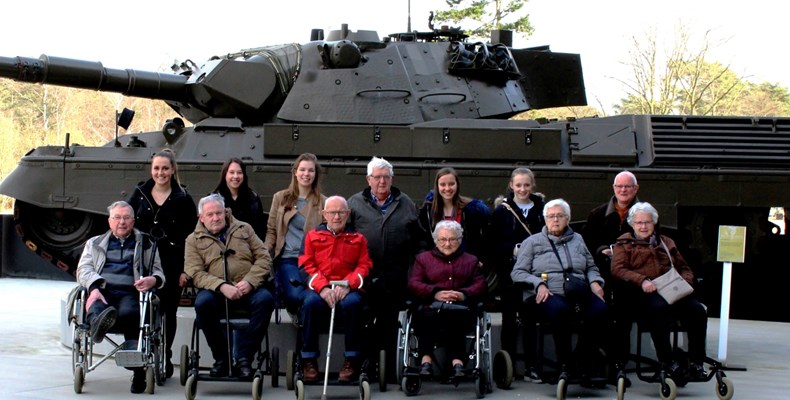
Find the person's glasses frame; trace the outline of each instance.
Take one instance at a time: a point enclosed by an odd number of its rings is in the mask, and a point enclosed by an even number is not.
[[[115,221],[122,221],[120,220],[126,221],[130,221],[134,219],[134,217],[132,216],[122,216],[114,215],[109,218]]]
[[[547,215],[545,218],[548,220],[556,219],[557,220],[561,220],[566,218],[568,216],[565,214],[550,214],[552,215]]]
[[[338,216],[342,216],[341,217],[349,213],[349,210],[331,211],[324,210],[324,212],[328,215],[332,217]]]

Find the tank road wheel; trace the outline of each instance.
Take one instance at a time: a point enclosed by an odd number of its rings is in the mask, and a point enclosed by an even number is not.
[[[625,381],[625,377],[621,376],[619,377],[618,377],[616,386],[617,390],[617,400],[624,400],[625,396],[626,386]]]
[[[286,356],[286,369],[285,373],[286,389],[289,390],[294,390],[294,367],[295,369],[294,360],[294,355],[295,355],[293,350],[288,350]]]
[[[85,377],[82,365],[77,365],[74,369],[73,383],[74,393],[78,394],[82,393],[82,389],[84,384],[84,377]]]
[[[107,229],[108,225],[99,215],[78,210],[51,208],[41,208],[25,202],[15,201],[15,217],[17,228],[26,246],[61,269],[71,274],[76,271],[77,261],[81,255],[83,245],[87,239]]]
[[[716,393],[719,399],[724,400],[729,400],[733,397],[734,393],[734,386],[732,381],[727,377],[722,377],[720,381],[717,384],[717,388]]]
[[[179,380],[181,385],[184,386],[186,383],[188,375],[189,363],[190,365],[189,358],[189,347],[186,345],[182,345],[180,350],[179,371]]]
[[[270,354],[271,378],[271,387],[275,388],[279,387],[279,375],[280,371],[279,364],[279,347],[272,347]]]
[[[558,380],[557,384],[556,395],[557,400],[563,400],[566,398],[567,392],[568,384],[567,380],[563,377],[562,377]]]
[[[663,383],[660,384],[660,388],[659,393],[661,400],[674,400],[677,396],[677,386],[673,379],[669,378],[666,378]]]
[[[261,400],[262,396],[263,388],[263,379],[260,374],[256,374],[253,380],[252,385],[252,400]]]
[[[297,400],[304,400],[305,398],[305,391],[304,382],[301,380],[297,380],[294,385],[294,391],[296,399]],[[195,400],[193,399],[187,399],[190,400]]]
[[[146,388],[145,392],[148,394],[154,394],[156,383],[156,379],[155,374],[154,367],[148,366],[150,367],[145,367],[146,377]]]
[[[360,400],[370,400],[371,398],[371,389],[368,381],[364,380],[360,382]]]
[[[386,371],[386,351],[382,349],[379,351],[378,370],[378,378],[379,388],[380,392],[387,392]]]
[[[511,387],[513,380],[513,363],[508,351],[500,350],[494,355],[492,370],[493,368],[493,379],[497,387],[501,389],[508,389]]]
[[[420,393],[421,385],[421,380],[417,377],[403,376],[401,382],[401,388],[406,396],[414,396]]]
[[[197,378],[195,374],[190,374],[186,381],[185,386],[185,396],[186,400],[194,400],[196,396],[197,384]]]

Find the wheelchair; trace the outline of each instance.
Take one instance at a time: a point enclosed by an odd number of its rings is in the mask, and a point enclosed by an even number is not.
[[[103,339],[111,345],[112,349],[98,360],[94,360],[94,343],[90,334],[90,328],[85,305],[88,293],[86,288],[78,286],[73,289],[68,298],[69,310],[69,320],[72,326],[72,356],[73,390],[78,394],[82,392],[87,374],[109,359],[114,357],[116,365],[129,368],[144,367],[146,375],[146,393],[153,394],[157,385],[162,386],[166,380],[165,325],[164,317],[159,304],[159,299],[150,291],[139,293],[139,335],[137,340],[126,340],[120,344],[108,335]],[[120,333],[111,327],[108,333]]]
[[[659,395],[661,400],[674,400],[677,396],[679,387],[684,387],[687,383],[696,382],[707,382],[715,378],[716,382],[715,392],[718,399],[725,400],[731,399],[734,394],[734,384],[726,375],[720,362],[706,355],[704,362],[710,366],[704,379],[696,379],[692,380],[682,376],[673,376],[663,368],[658,361],[647,357],[642,354],[642,336],[651,332],[641,323],[637,322],[637,336],[636,353],[632,356],[636,364],[636,374],[639,379],[645,382],[659,384]],[[675,321],[670,328],[672,348],[676,358],[684,359],[685,354],[679,344],[679,335],[686,330],[679,321]],[[623,400],[625,396],[625,387],[618,382],[618,400]]]
[[[468,347],[465,379],[474,380],[476,398],[484,398],[487,393],[492,393],[492,382],[496,383],[497,387],[504,389],[509,388],[513,380],[513,364],[507,351],[501,350],[492,359],[491,316],[479,306],[476,311],[466,309],[471,313],[475,313],[476,323],[473,331],[467,334],[466,339]],[[410,304],[407,310],[401,311],[399,315],[399,328],[397,337],[396,358],[396,376],[403,392],[408,396],[414,396],[420,393],[422,381],[420,374],[420,364],[422,355],[419,350],[419,339],[415,333],[412,322],[418,306]],[[454,383],[459,384],[458,379]]]
[[[338,382],[334,375],[325,370],[323,374],[325,379],[312,382],[305,382],[303,375],[303,368],[300,350],[288,350],[286,357],[286,370],[285,374],[286,386],[287,390],[293,390],[297,400],[305,400],[305,385],[324,385],[324,392],[321,399],[326,399],[326,387],[331,380],[332,385],[349,386],[358,384],[359,388],[360,400],[371,400],[370,376],[377,376],[380,392],[386,392],[385,362],[386,358],[385,350],[378,350],[378,365],[367,355],[362,362],[358,380],[347,383]],[[296,328],[296,349],[302,349],[302,333],[303,325],[299,318],[298,310],[287,310],[292,322]],[[330,325],[328,331],[328,338],[327,349],[325,357],[330,360],[332,353],[332,344],[335,327],[335,308],[330,311]],[[363,312],[365,316],[364,330],[369,331],[373,324],[370,309],[366,306]],[[331,281],[331,285],[347,285],[347,281]],[[291,281],[294,286],[305,283]],[[323,367],[320,362],[318,368]],[[324,367],[328,366],[328,360]],[[331,375],[333,379],[329,379]]]
[[[185,399],[194,400],[196,396],[198,381],[250,382],[249,380],[236,376],[211,376],[206,372],[211,368],[200,366],[200,329],[196,318],[193,323],[191,339],[191,347],[183,344],[180,351],[180,384],[185,387]],[[262,398],[264,375],[271,375],[271,385],[275,388],[279,386],[279,347],[269,347],[269,336],[267,332],[256,355],[253,365],[255,371],[252,378],[252,399],[258,400]],[[245,312],[230,310],[230,317],[220,319],[220,324],[226,326],[230,332],[229,349],[233,353],[235,336],[246,329],[250,322]],[[235,362],[229,364],[229,371],[233,369]]]

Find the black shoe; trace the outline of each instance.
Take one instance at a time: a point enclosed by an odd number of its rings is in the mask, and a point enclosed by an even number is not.
[[[453,366],[454,372],[454,377],[457,378],[461,378],[465,377],[465,373],[464,366],[461,364],[456,364]]]
[[[428,377],[432,376],[432,365],[430,362],[426,362],[421,365],[421,367],[419,373],[419,375],[424,377]]]
[[[117,318],[117,311],[115,307],[109,306],[99,313],[90,323],[90,335],[94,343],[101,343],[103,340],[107,332],[114,324]]]
[[[680,364],[673,360],[669,365],[665,364],[663,368],[669,378],[671,378],[676,381],[684,375],[684,372]]]
[[[146,376],[145,372],[143,368],[135,368],[131,380],[131,385],[130,389],[131,393],[137,394],[142,393],[146,390],[147,383],[146,382]]]
[[[254,372],[248,359],[246,358],[239,358],[237,361],[238,376],[243,379],[248,379],[253,376]]]
[[[524,379],[525,381],[533,383],[542,383],[543,381],[536,367],[529,367],[525,372]]]
[[[228,376],[229,369],[226,361],[222,360],[220,361],[215,361],[212,368],[210,369],[209,374],[212,377],[221,377]]]
[[[703,381],[707,379],[707,374],[704,367],[701,363],[691,363],[689,367],[688,374],[688,379],[691,381]]]
[[[169,359],[166,361],[165,374],[165,378],[168,379],[172,377],[174,373],[174,369],[173,365]]]

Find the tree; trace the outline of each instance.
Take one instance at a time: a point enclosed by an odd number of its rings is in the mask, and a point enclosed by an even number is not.
[[[446,0],[449,10],[438,11],[434,18],[440,22],[448,22],[456,24],[466,21],[473,21],[481,24],[477,28],[464,30],[473,38],[489,38],[492,30],[511,30],[526,37],[532,34],[534,30],[529,20],[529,15],[517,17],[519,13],[528,0]]]

